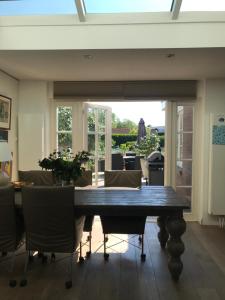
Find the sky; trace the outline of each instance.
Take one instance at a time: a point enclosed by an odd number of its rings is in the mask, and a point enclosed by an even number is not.
[[[159,126],[164,126],[165,124],[165,111],[162,111],[162,104],[160,101],[142,102],[138,101],[140,102],[110,102],[98,103],[106,106],[110,106],[112,108],[112,112],[116,114],[116,116],[120,118],[120,120],[127,119],[129,119],[133,121],[138,124],[140,120],[140,118],[143,118],[146,126],[149,125],[154,126],[152,127]]]
[[[0,0],[0,15],[12,15],[55,14],[72,14],[77,13],[74,0],[30,0],[8,1]],[[151,12],[170,11],[172,3],[172,0],[85,0],[85,5],[88,13],[120,13],[131,12]],[[182,0],[181,11],[225,11],[225,0]]]

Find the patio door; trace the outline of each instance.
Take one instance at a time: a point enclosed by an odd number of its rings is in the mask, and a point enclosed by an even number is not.
[[[89,169],[91,169],[93,173],[93,184],[98,185],[103,184],[103,178],[105,169],[111,169],[111,108],[109,107],[95,104],[85,103],[86,131],[86,148],[89,152],[91,154],[89,164]]]

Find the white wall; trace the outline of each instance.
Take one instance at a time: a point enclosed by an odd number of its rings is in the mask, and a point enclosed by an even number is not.
[[[18,131],[19,139],[18,143],[19,157],[19,161],[18,168],[21,170],[39,169],[38,160],[44,157],[49,154],[50,142],[50,103],[49,98],[48,83],[44,81],[25,81],[21,80],[19,84],[19,99],[18,116],[19,122]]]
[[[13,163],[12,180],[16,179],[17,175],[17,117],[18,97],[18,81],[15,79],[11,77],[0,71],[0,94],[11,98],[12,100],[11,122],[11,128],[9,132],[8,140],[10,148],[13,154]]]
[[[198,112],[199,121],[197,125],[198,137],[197,144],[198,142],[198,179],[196,176],[196,184],[198,188],[198,200],[199,198],[198,209],[199,213],[198,217],[200,222],[204,224],[217,224],[217,218],[212,216],[208,214],[209,192],[210,153],[210,113],[220,113],[225,112],[225,78],[223,79],[207,80],[203,81],[199,84],[198,95]]]
[[[209,22],[212,11],[203,17],[192,13],[189,19],[181,15],[178,20],[172,21],[170,13],[154,14],[119,14],[110,16],[110,14],[88,15],[86,23],[80,23],[75,16],[68,15],[62,18],[54,16],[0,17],[0,50],[33,50],[50,49],[54,50],[61,49],[139,49],[178,48],[225,47],[225,29],[224,14],[220,14]]]

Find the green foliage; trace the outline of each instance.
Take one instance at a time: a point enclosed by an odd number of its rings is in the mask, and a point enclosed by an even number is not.
[[[135,149],[136,141],[132,141],[134,142],[127,142],[125,143],[120,145],[120,147],[119,147],[121,152],[125,154],[127,151],[135,151]]]
[[[61,131],[71,131],[72,129],[72,107],[63,106],[59,106],[58,109],[58,130]]]
[[[161,148],[164,148],[165,144],[165,136],[163,135],[159,135],[159,139],[160,139],[159,143]]]
[[[115,146],[121,146],[119,145],[124,144],[128,142],[136,142],[137,140],[137,134],[113,134],[112,137]]]
[[[79,152],[73,158],[73,156],[70,149],[68,147],[68,149],[61,151],[55,151],[52,153],[50,153],[49,157],[42,160],[39,160],[39,166],[47,170],[51,170],[56,178],[59,180],[64,180],[68,182],[70,182],[71,179],[75,180],[82,175],[82,173],[84,169],[82,165],[83,164],[89,160],[89,156],[88,158],[89,153],[85,151]]]
[[[147,137],[141,140],[141,142],[135,146],[136,150],[137,153],[146,157],[154,151],[158,149],[159,145],[159,140],[160,142],[159,136],[155,134],[149,134],[151,135],[147,135]]]
[[[112,128],[126,128],[130,129],[130,133],[133,134],[137,134],[138,130],[138,125],[134,122],[128,119],[124,119],[122,122],[115,114],[116,113],[112,113]]]
[[[72,107],[64,106],[60,106],[57,108],[58,124],[58,131],[72,131]],[[72,147],[72,133],[58,133],[58,147],[61,149],[65,148]]]

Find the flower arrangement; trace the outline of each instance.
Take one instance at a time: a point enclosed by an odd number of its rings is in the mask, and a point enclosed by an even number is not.
[[[79,177],[83,174],[82,173],[85,169],[82,165],[89,160],[89,153],[85,151],[78,152],[74,157],[72,152],[70,148],[66,149],[63,149],[62,151],[55,151],[52,153],[50,153],[49,157],[42,160],[39,160],[39,166],[46,170],[51,170],[56,180],[63,182],[70,183],[72,179],[73,180],[75,181]]]

